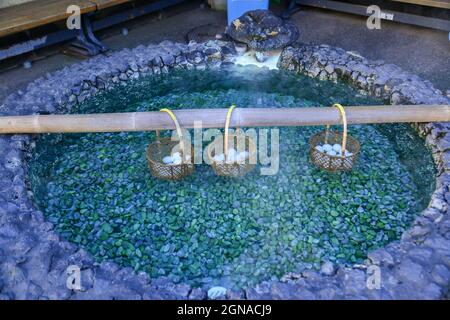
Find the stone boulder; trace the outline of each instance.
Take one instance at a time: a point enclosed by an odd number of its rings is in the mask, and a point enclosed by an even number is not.
[[[297,40],[299,35],[299,31],[295,25],[289,21],[286,21],[278,17],[268,10],[255,10],[253,11],[249,11],[240,17],[234,20],[227,28],[226,33],[236,41],[245,43],[252,49],[259,51],[265,51],[281,49],[291,44]]]

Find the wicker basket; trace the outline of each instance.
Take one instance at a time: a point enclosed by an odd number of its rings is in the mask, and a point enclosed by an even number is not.
[[[310,142],[310,154],[311,160],[316,166],[329,172],[350,171],[353,167],[357,159],[360,149],[360,144],[358,140],[347,134],[347,122],[344,108],[339,104],[332,105],[337,108],[340,112],[343,124],[343,131],[342,133],[330,131],[330,126],[327,126],[325,131],[320,132],[311,137]],[[341,144],[341,155],[330,155],[322,151],[320,151],[315,147],[327,144],[333,145],[336,144]]]
[[[239,177],[243,176],[254,169],[256,165],[256,156],[257,154],[256,145],[253,138],[240,132],[238,127],[235,134],[229,134],[229,126],[232,112],[235,107],[234,105],[229,108],[226,120],[224,137],[216,138],[212,143],[208,145],[206,152],[210,163],[217,176]],[[233,162],[229,161],[228,148],[229,145],[236,146],[244,145],[243,151],[247,151],[249,156],[245,159],[241,159]],[[215,157],[218,150],[223,150],[224,157],[224,161],[216,161]]]
[[[146,153],[149,167],[153,176],[161,179],[170,180],[178,180],[191,174],[194,172],[193,156],[193,146],[189,141],[183,138],[181,129],[175,116],[169,109],[161,109],[162,112],[167,112],[174,122],[179,137],[179,141],[173,140],[170,138],[160,138],[158,130],[157,133],[157,140],[148,145]],[[173,151],[179,152],[182,160],[180,164],[165,164],[162,159],[166,156],[171,155]]]

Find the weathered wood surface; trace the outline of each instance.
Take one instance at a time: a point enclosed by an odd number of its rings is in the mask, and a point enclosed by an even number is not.
[[[390,0],[392,1],[406,3],[419,5],[433,7],[439,8],[450,9],[450,0]]]
[[[97,10],[99,10],[122,4],[127,3],[133,1],[131,0],[90,0],[93,2],[97,5]]]
[[[0,37],[20,32],[44,25],[63,20],[68,18],[70,14],[66,12],[68,7],[71,5],[79,6],[81,14],[87,13],[108,8],[132,1],[133,0],[40,0],[0,9]]]
[[[58,21],[63,20],[70,16],[67,12],[67,8],[71,5],[78,5],[82,14],[94,11],[98,8],[92,0],[40,0],[26,3],[2,9],[0,9],[0,37],[34,28],[40,26]]]

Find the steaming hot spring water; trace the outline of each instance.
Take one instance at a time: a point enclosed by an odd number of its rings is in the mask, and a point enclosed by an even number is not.
[[[324,127],[280,127],[279,170],[276,175],[260,175],[260,164],[250,173],[239,179],[217,177],[208,164],[197,165],[194,174],[175,182],[155,179],[151,176],[145,155],[147,144],[155,139],[155,132],[66,134],[46,134],[39,137],[32,157],[28,162],[30,178],[36,204],[64,238],[85,248],[99,261],[107,260],[145,272],[154,278],[163,276],[175,281],[207,288],[218,285],[230,288],[244,288],[266,280],[275,280],[290,272],[298,273],[308,269],[318,269],[327,260],[337,265],[362,263],[368,252],[399,238],[420,211],[426,207],[434,187],[434,165],[429,151],[410,126],[406,125],[349,125],[349,133],[361,142],[361,153],[352,172],[331,174],[318,169],[309,161],[309,138]],[[284,71],[245,66],[223,70],[181,71],[140,79],[96,96],[79,105],[73,112],[83,113],[153,111],[168,107],[173,110],[192,108],[227,108],[233,103],[240,107],[275,107],[284,108],[331,105],[338,102],[344,105],[374,105],[383,103],[358,92],[343,84],[315,80]]]

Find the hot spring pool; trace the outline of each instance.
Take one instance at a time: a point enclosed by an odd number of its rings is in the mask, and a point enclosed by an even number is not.
[[[108,260],[146,272],[152,277],[165,276],[175,282],[187,282],[194,286],[221,285],[232,288],[246,287],[268,279],[277,279],[287,273],[319,268],[325,260],[340,264],[351,264],[363,261],[367,252],[399,238],[420,211],[426,207],[434,187],[434,166],[430,151],[408,125],[352,125],[349,132],[360,140],[362,147],[356,167],[351,173],[331,174],[316,169],[309,161],[309,137],[324,128],[318,127],[280,128],[280,166],[278,174],[264,177],[256,170],[241,179],[217,178],[208,164],[198,165],[194,174],[179,182],[157,180],[151,177],[145,156],[146,145],[155,138],[154,132],[71,134],[46,134],[39,137],[32,157],[28,162],[30,181],[36,203],[64,238],[87,249],[99,261]],[[219,71],[178,71],[165,75],[147,77],[98,95],[78,106],[74,112],[90,113],[97,112],[152,111],[162,108],[225,108],[234,103],[239,107],[286,107],[329,106],[337,102],[347,105],[382,104],[382,102],[361,94],[345,85],[316,80],[283,71],[242,67]]]

